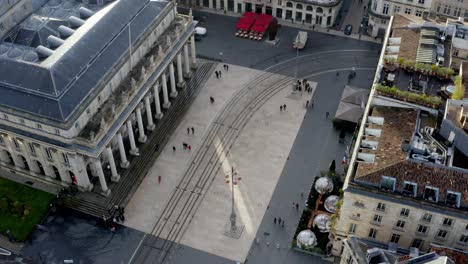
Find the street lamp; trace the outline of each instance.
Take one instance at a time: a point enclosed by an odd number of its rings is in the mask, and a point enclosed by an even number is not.
[[[225,183],[227,184],[231,183],[231,213],[229,218],[230,222],[230,227],[225,231],[225,235],[227,235],[235,238],[239,238],[241,235],[243,231],[244,227],[243,225],[237,226],[236,222],[235,203],[235,199],[234,186],[238,184],[241,179],[242,178],[237,176],[237,171],[235,171],[234,167],[231,167],[231,171],[230,173],[228,172],[225,176]]]

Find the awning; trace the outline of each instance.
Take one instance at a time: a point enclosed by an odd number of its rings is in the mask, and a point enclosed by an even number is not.
[[[241,30],[250,30],[250,29],[254,23],[257,17],[257,14],[255,13],[249,12],[245,12],[243,15],[236,24],[236,29]]]
[[[369,90],[346,85],[343,91],[341,98],[335,117],[337,119],[343,120],[355,123],[357,123],[362,116],[363,115],[365,106],[366,106],[370,91]]]

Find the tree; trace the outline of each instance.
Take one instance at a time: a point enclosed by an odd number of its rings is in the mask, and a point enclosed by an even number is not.
[[[333,160],[330,165],[329,171],[335,172],[336,166],[335,160]]]
[[[452,95],[451,99],[456,100],[462,100],[464,96],[465,91],[464,90],[464,85],[463,87],[462,81],[460,76],[456,76],[455,79],[455,90],[453,94]]]

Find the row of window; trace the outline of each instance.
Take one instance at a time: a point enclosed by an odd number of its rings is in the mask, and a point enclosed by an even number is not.
[[[21,151],[22,140],[20,140],[16,138],[13,138],[11,139],[16,149],[16,150]],[[37,154],[36,149],[36,145],[32,143],[27,143],[29,151],[33,156],[36,156]],[[51,161],[53,161],[53,157],[52,152],[50,148],[45,148],[44,147],[47,158]],[[66,153],[62,153],[63,162],[66,164],[70,164],[68,155]],[[6,144],[5,143],[3,136],[4,135],[0,135],[0,144],[2,145]]]
[[[436,235],[435,238],[441,239],[445,239],[448,235],[448,231],[444,230],[439,230]],[[411,245],[411,247],[421,248],[423,244],[423,241],[419,239],[414,239]],[[374,228],[370,228],[369,230],[368,237],[371,238],[375,239],[377,235],[378,230]],[[468,244],[468,235],[461,235],[459,238],[458,242],[462,244]],[[391,238],[389,242],[398,243],[401,237],[400,233],[399,235],[394,233]],[[351,223],[348,230],[349,234],[354,234],[356,233],[357,225],[353,223]],[[427,232],[428,228],[427,226],[419,225],[418,230],[417,232],[420,233],[424,234]]]
[[[441,5],[443,4],[439,2],[436,8],[436,12],[439,13],[449,16],[460,17],[462,13],[461,13],[462,11],[461,7],[453,7],[453,13],[452,10],[452,6],[451,6],[448,4]],[[465,18],[468,18],[468,10],[465,10],[464,15]]]
[[[383,6],[382,13],[386,15],[390,14],[389,13],[390,5],[388,4],[384,4]],[[415,14],[415,16],[421,17],[423,13],[423,11],[419,9],[416,9]],[[394,8],[393,13],[400,13],[401,9],[401,7],[395,5]],[[407,7],[407,8],[404,9],[404,13],[407,14],[411,15],[412,13],[412,9]]]
[[[40,123],[36,123],[36,128],[40,130],[43,130],[43,128],[41,124]],[[3,114],[3,119],[8,121],[9,120],[9,116],[7,114]],[[20,124],[25,125],[25,120],[21,118],[19,120]],[[55,133],[56,135],[60,135],[60,131],[59,129],[55,129]]]
[[[426,185],[424,188],[423,199],[435,202],[439,202],[439,188],[431,186]],[[445,204],[452,206],[460,207],[461,199],[461,192],[447,191],[445,202]],[[383,190],[390,191],[394,192],[396,188],[396,179],[392,177],[386,176],[382,176],[380,184],[380,188]],[[401,191],[403,194],[411,196],[416,198],[417,194],[418,184],[413,182],[407,181],[403,181],[403,188]]]
[[[322,13],[324,12],[323,8],[319,7],[317,7],[316,10],[317,13]],[[301,10],[303,9],[303,5],[298,3],[297,5],[296,3],[296,9]],[[313,7],[309,5],[306,6],[306,11],[313,11]],[[286,7],[291,8],[293,8],[293,4],[291,2],[287,2],[286,5]],[[281,5],[281,0],[278,0],[278,5]],[[329,13],[333,12],[332,11],[332,8],[329,8]]]

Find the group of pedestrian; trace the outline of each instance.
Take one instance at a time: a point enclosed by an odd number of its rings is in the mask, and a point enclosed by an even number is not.
[[[219,79],[222,77],[222,71],[215,71],[216,78]]]
[[[274,217],[274,224],[278,224],[277,223],[282,227],[284,227],[284,222],[285,224],[284,220],[279,217],[278,218]]]
[[[228,64],[224,64],[223,67],[227,72],[229,69],[229,65]]]
[[[182,144],[184,150],[192,151],[190,150],[192,150],[192,146],[184,142]],[[174,153],[175,151],[176,153],[176,146],[174,146],[172,148]]]
[[[111,232],[115,232],[116,228],[116,223],[121,222],[123,223],[125,220],[125,211],[124,207],[115,204],[113,212],[110,208],[108,211],[110,216],[106,218],[106,215],[103,215],[103,222],[105,227],[108,228],[110,227]]]
[[[292,203],[292,207],[296,209],[297,212],[299,209],[299,204],[294,202]]]
[[[286,104],[282,104],[284,105],[280,105],[280,112],[284,111],[282,110],[286,111]]]
[[[195,131],[194,127],[188,127],[187,130],[187,135],[190,135],[191,132],[193,136]]]

